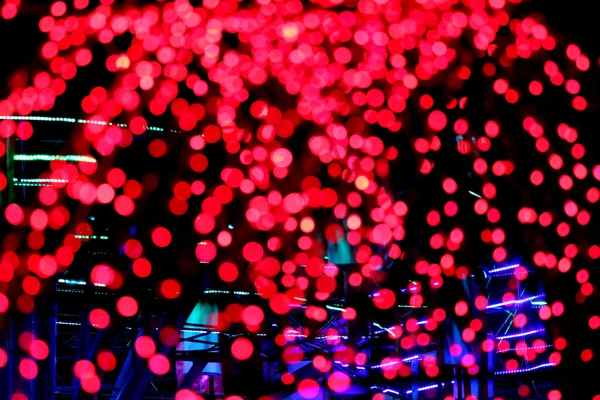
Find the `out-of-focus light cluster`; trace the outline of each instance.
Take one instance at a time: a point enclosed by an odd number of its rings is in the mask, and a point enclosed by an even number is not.
[[[204,289],[209,298],[234,296],[215,313],[221,333],[233,326],[264,336],[265,314],[292,315],[323,324],[335,319],[354,321],[364,330],[360,340],[389,340],[397,350],[380,359],[361,351],[355,337],[333,327],[318,333],[303,327],[276,326],[282,362],[296,364],[306,359],[323,375],[322,383],[286,372],[279,378],[306,399],[315,398],[323,384],[339,394],[349,390],[351,373],[332,370],[333,363],[382,375],[393,387],[378,387],[379,393],[413,394],[397,383],[415,373],[439,382],[441,366],[434,354],[413,352],[431,345],[448,320],[461,322],[459,338],[490,353],[511,351],[510,339],[516,354],[497,375],[524,373],[558,365],[567,340],[559,336],[552,344],[536,342],[538,334],[546,332],[519,311],[533,305],[539,318],[549,324],[566,313],[562,299],[547,294],[523,297],[517,286],[532,272],[520,264],[505,265],[513,244],[527,241],[527,262],[554,279],[575,271],[576,303],[583,304],[595,292],[586,263],[600,258],[600,247],[585,235],[599,197],[600,166],[586,156],[585,127],[578,125],[578,116],[591,109],[591,92],[584,78],[592,63],[576,44],[563,45],[538,18],[512,16],[520,0],[419,1],[409,2],[379,0],[302,2],[297,0],[245,2],[206,0],[199,6],[187,0],[166,1],[134,7],[111,1],[54,1],[37,25],[46,38],[39,51],[43,69],[17,71],[7,79],[12,92],[0,102],[0,137],[35,141],[35,132],[55,123],[74,124],[69,151],[86,155],[18,154],[1,142],[0,156],[23,162],[50,162],[48,170],[38,178],[10,178],[8,171],[0,170],[0,191],[11,185],[40,188],[33,208],[14,202],[4,208],[4,219],[16,230],[3,239],[0,283],[13,289],[0,293],[0,314],[33,312],[44,281],[74,267],[83,241],[109,238],[95,234],[89,222],[79,220],[72,202],[103,210],[120,229],[114,263],[94,265],[88,282],[116,294],[114,307],[91,310],[88,323],[96,329],[106,329],[117,319],[136,318],[144,305],[127,289],[145,284],[167,303],[199,287],[191,276],[209,271],[230,289]],[[509,278],[508,289],[496,303],[446,292],[448,282],[471,280],[482,262],[499,266],[484,272],[488,276]],[[82,118],[43,117],[67,91],[77,89],[77,79],[84,68],[105,69],[113,79],[84,93],[76,107]],[[176,346],[179,331],[164,326],[156,337],[139,336],[133,348],[155,375],[168,374],[173,363],[156,349]],[[85,392],[98,393],[101,387],[101,372],[116,368],[116,356],[108,350],[89,360],[78,360],[73,370]],[[510,310],[520,333],[504,333],[478,344],[485,323],[475,313]],[[198,262],[198,272],[163,266],[163,257],[187,239]],[[251,359],[260,347],[248,337],[236,336],[226,349],[240,362]],[[371,323],[355,309],[338,301],[343,289],[360,298],[362,303],[389,320]],[[471,376],[482,371],[476,353],[456,342],[449,349]],[[552,347],[551,362],[522,369],[517,362]],[[5,0],[0,13],[6,21],[18,17],[20,0]],[[548,99],[556,99],[569,111],[546,119]],[[297,340],[321,340],[318,354],[305,354]],[[27,379],[35,379],[36,360],[27,358]],[[47,236],[65,235],[55,249],[48,249]],[[413,314],[400,318],[385,314],[400,308]],[[141,222],[148,230],[133,233],[130,221]],[[598,316],[586,316],[593,331],[600,327]],[[66,285],[87,286],[87,280],[62,280]],[[153,120],[170,121],[170,129],[150,125]],[[449,297],[447,309],[436,300],[439,292]],[[595,354],[582,348],[581,361],[589,362]],[[444,385],[435,383],[415,390],[430,391]],[[253,304],[241,304],[235,296],[247,296]],[[487,260],[472,260],[474,253],[486,254]],[[93,46],[103,46],[108,56],[93,51]],[[395,278],[400,272],[407,277],[401,285]],[[131,275],[116,265],[130,264]],[[506,199],[519,199],[517,210]],[[140,281],[126,286],[125,279]]]

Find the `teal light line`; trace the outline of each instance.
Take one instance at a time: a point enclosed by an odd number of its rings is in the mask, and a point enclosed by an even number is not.
[[[74,123],[83,124],[88,124],[110,126],[116,126],[124,128],[128,128],[128,125],[123,123],[116,123],[94,120],[70,118],[66,117],[57,117],[35,116],[11,115],[0,115],[0,120],[30,121],[53,122]],[[145,130],[161,132],[166,130],[163,128],[152,126],[147,126]],[[180,133],[180,131],[171,129],[170,132],[175,133]]]
[[[96,159],[90,156],[74,155],[58,155],[36,154],[18,154],[14,156],[14,161],[54,161],[56,160],[74,162],[78,162],[97,163]]]

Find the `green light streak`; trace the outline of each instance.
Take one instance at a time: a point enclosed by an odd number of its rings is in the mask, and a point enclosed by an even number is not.
[[[52,184],[48,183],[31,183],[15,182],[14,184],[15,186],[32,187],[38,187],[53,186]]]
[[[95,239],[106,240],[110,238],[107,236],[101,236],[91,235],[93,236],[85,235],[75,235],[75,238],[78,239],[85,239],[83,240]]]
[[[25,154],[18,154],[14,156],[14,161],[54,161],[56,160],[72,162],[80,162],[95,163],[97,162],[95,158],[89,156],[75,155],[57,155],[37,154],[33,154],[29,155]]]
[[[51,186],[70,183],[67,179],[48,178],[24,178],[20,179],[18,178],[13,178],[13,183],[15,186],[34,187],[40,187]]]
[[[14,182],[33,183],[67,183],[70,181],[66,179],[52,178],[20,178],[22,179],[17,178],[13,178]]]
[[[13,115],[0,115],[0,120],[30,121],[55,122],[69,123],[76,124],[88,124],[108,126],[117,126],[123,128],[128,128],[128,124],[118,123],[108,123],[104,121],[81,119],[61,117],[32,116]],[[166,130],[163,128],[151,126],[147,126],[146,130],[151,131],[162,132]],[[180,131],[176,130],[168,130],[172,133],[181,133]]]
[[[534,305],[547,305],[547,302],[545,301],[532,301],[531,304]]]

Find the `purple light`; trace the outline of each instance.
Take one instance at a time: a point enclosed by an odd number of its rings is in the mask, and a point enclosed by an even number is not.
[[[501,340],[514,338],[527,336],[542,332],[545,330],[543,329],[536,329],[538,330],[534,330],[520,333],[502,336],[497,337],[496,339]]]
[[[504,306],[509,305],[516,305],[524,303],[540,298],[544,297],[544,295],[535,295],[537,296],[532,296],[524,299],[512,300],[486,306],[486,309],[490,309]]]
[[[287,305],[291,308],[300,308],[305,309],[308,307],[304,305],[294,304],[296,303],[292,303]]]
[[[525,373],[536,370],[541,369],[548,368],[556,366],[556,363],[544,363],[546,364],[541,364],[536,366],[527,368],[519,369],[508,371],[501,371],[495,372],[495,375],[505,375],[512,374]]]

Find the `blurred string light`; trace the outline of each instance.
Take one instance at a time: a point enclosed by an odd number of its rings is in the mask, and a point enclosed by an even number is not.
[[[76,235],[74,236],[77,240],[78,239],[88,240],[93,239],[108,240],[109,238],[108,236],[100,235],[99,236],[95,235]]]
[[[13,178],[13,184],[16,186],[35,187],[54,186],[69,183],[69,179],[51,178]]]
[[[501,340],[511,339],[516,338],[530,336],[535,334],[540,333],[545,331],[545,329],[535,329],[537,330],[533,330],[514,334],[505,335],[496,337],[496,339]]]
[[[89,284],[85,281],[81,280],[65,279],[58,279],[58,283],[69,285],[84,286],[88,285]],[[106,287],[106,285],[101,283],[93,283],[93,286],[100,287]]]
[[[519,305],[524,303],[531,302],[531,304],[535,304],[533,300],[537,299],[542,298],[545,296],[543,295],[534,295],[536,296],[531,296],[527,298],[512,300],[501,302],[502,303],[493,304],[486,306],[486,309],[499,308],[499,307],[508,306]]]
[[[66,179],[52,178],[13,178],[13,180],[17,182],[32,183],[66,183],[70,182]]]
[[[578,113],[587,109],[586,86],[577,81],[582,73],[590,69],[590,60],[576,45],[560,45],[545,26],[533,17],[513,17],[511,1],[420,2],[369,1],[335,14],[334,2],[323,1],[306,11],[303,2],[289,2],[280,9],[266,0],[232,7],[210,0],[197,7],[184,0],[156,5],[123,8],[113,2],[88,8],[88,1],[55,2],[38,24],[47,41],[41,46],[42,72],[27,70],[33,81],[14,79],[12,94],[0,103],[0,135],[27,138],[33,121],[85,124],[83,144],[105,157],[118,145],[129,146],[131,136],[165,129],[150,127],[143,115],[165,116],[189,135],[189,146],[181,151],[184,168],[171,167],[178,180],[165,200],[174,217],[143,240],[126,239],[125,253],[139,268],[136,277],[176,297],[183,287],[197,289],[194,279],[154,281],[169,270],[149,255],[148,247],[167,248],[180,230],[176,223],[192,207],[199,210],[188,222],[205,241],[195,250],[202,270],[212,263],[220,266],[219,277],[233,287],[248,275],[256,275],[256,292],[275,314],[304,313],[306,318],[324,322],[341,310],[321,307],[323,300],[340,294],[332,282],[338,269],[310,255],[323,234],[328,245],[346,246],[363,269],[352,273],[347,282],[367,293],[391,285],[365,300],[378,309],[409,308],[415,315],[414,332],[405,333],[400,342],[408,347],[432,343],[422,314],[439,324],[452,317],[452,311],[426,305],[447,280],[462,280],[472,275],[472,266],[459,266],[465,244],[465,228],[457,225],[469,212],[486,222],[479,238],[498,266],[507,259],[512,240],[505,228],[516,219],[528,229],[538,229],[571,241],[573,231],[591,221],[586,203],[570,201],[554,210],[537,210],[525,203],[516,216],[509,213],[496,182],[522,170],[522,165],[489,151],[510,141],[513,128],[500,110],[505,103],[519,119],[545,165],[531,173],[530,184],[544,191],[544,182],[556,180],[567,195],[589,175],[600,176],[600,169],[579,161],[586,154],[578,130],[565,122],[553,127],[533,115],[519,115],[533,103],[541,115],[546,111],[536,106],[549,98],[562,100]],[[415,151],[415,175],[436,177],[440,194],[417,200],[428,210],[418,226],[431,230],[430,250],[420,254],[413,270],[419,275],[398,305],[396,282],[379,278],[385,259],[389,264],[414,250],[403,239],[412,226],[403,219],[422,208],[399,200],[387,188],[397,155]],[[65,171],[86,179],[65,187],[69,196],[87,204],[98,203],[130,218],[153,180],[141,182],[132,177],[132,171],[115,168],[104,177],[89,165],[69,165]],[[93,88],[80,102],[85,119],[30,116],[33,112],[49,111],[68,87],[76,86],[78,72],[93,63],[114,75],[113,83]],[[34,231],[44,231],[56,201],[50,189],[39,196],[49,208],[31,211],[12,203],[4,216],[20,230],[26,220]],[[551,250],[535,244],[535,263],[552,274],[580,267],[571,262],[584,247]],[[481,188],[471,185],[467,202],[457,200],[463,191],[461,173],[439,162],[457,152],[473,166],[468,175],[480,178]],[[463,88],[472,81],[482,82],[491,118],[481,124],[470,121],[470,104],[480,100]],[[199,151],[214,144],[228,153],[215,185],[204,173],[214,161]],[[147,156],[155,161],[174,149],[157,138],[149,143]],[[116,309],[123,316],[134,316],[140,308],[131,296],[120,297]],[[578,303],[594,292],[588,276],[578,274]],[[522,67],[527,59],[539,66],[539,76],[527,83]],[[411,136],[409,148],[392,146],[394,133],[404,130]],[[540,308],[540,315],[548,318],[563,315],[562,303]],[[297,131],[307,132],[306,155],[295,155]],[[515,265],[491,270],[493,276],[523,276]],[[80,382],[88,394],[101,390],[99,376]],[[22,296],[16,289],[4,303],[23,308]],[[205,289],[204,294],[249,295],[254,292]],[[3,18],[14,18],[18,11],[16,0],[2,10]],[[530,337],[544,329],[497,337],[498,340]],[[239,235],[256,233],[270,235],[269,241],[242,239]],[[456,314],[468,318],[471,306],[457,301]],[[569,149],[559,149],[546,138],[556,133]],[[224,35],[234,35],[243,46],[222,45]],[[53,276],[54,256],[46,255],[42,266]],[[332,223],[317,221],[314,215],[329,210]],[[588,186],[587,203],[597,203],[599,194]],[[71,217],[53,213],[50,228]],[[457,142],[450,146],[442,139],[453,129]],[[296,166],[305,162],[316,170],[309,176]],[[312,391],[314,381],[302,380],[296,388],[302,396],[305,383]],[[415,131],[407,121],[420,118],[424,129]],[[132,115],[129,124],[111,123],[122,115]],[[242,204],[242,212],[227,216],[232,204]],[[61,267],[70,265],[68,257],[57,251]],[[155,223],[155,208],[140,217]],[[590,245],[589,258],[600,258],[600,250]],[[90,49],[105,45],[107,57]],[[526,187],[506,195],[531,194]],[[146,164],[150,176],[159,163]],[[35,248],[40,234],[29,237]],[[26,161],[53,161],[44,156]],[[561,177],[545,172],[546,164]],[[151,268],[163,268],[160,274],[150,274]],[[71,31],[73,15],[81,16]],[[429,94],[443,91],[443,100]],[[191,194],[203,203],[197,209]],[[472,318],[472,325],[481,328],[481,321]],[[563,97],[554,96],[553,89],[563,91]],[[241,252],[227,249],[233,243]],[[188,182],[179,176],[194,176]]]
[[[503,375],[518,374],[531,372],[537,370],[548,368],[550,368],[556,366],[556,363],[545,363],[543,364],[538,365],[531,367],[518,369],[502,371],[497,371],[496,370],[495,375]]]
[[[426,391],[433,389],[435,389],[441,386],[442,388],[445,387],[445,383],[442,383],[438,384],[433,384],[421,387],[416,390],[417,392]],[[411,389],[404,392],[408,395],[412,394],[414,391]],[[453,381],[450,383],[454,383],[454,381]]]
[[[378,369],[390,367],[400,364],[400,361],[396,360],[392,361],[370,366],[371,369]],[[403,363],[419,360],[425,357],[428,354],[418,354],[411,356],[402,358],[401,361]]]
[[[89,156],[77,155],[59,155],[37,154],[15,154],[13,158],[16,161],[63,161],[74,162],[93,163],[97,163],[97,160],[93,157]]]
[[[179,331],[182,332],[188,333],[207,334],[222,334],[228,336],[229,336],[226,332],[211,331],[192,329],[186,329],[184,328]],[[56,323],[57,325],[76,326],[81,326],[80,322],[58,321]],[[130,330],[133,328],[129,327],[125,328]],[[261,334],[256,334],[259,336],[264,336]],[[158,330],[158,328],[155,329]]]
[[[379,324],[380,323],[374,322],[373,325],[374,326],[379,328],[395,336],[395,334],[394,330],[387,328],[384,327]],[[380,333],[383,331],[378,331],[375,333]]]
[[[497,274],[495,273],[511,270],[513,270],[520,267],[522,265],[518,264],[512,264],[514,265],[502,266],[504,267],[495,268],[489,271],[490,274]]]
[[[502,353],[510,351],[519,351],[534,350],[538,350],[545,349],[550,347],[554,347],[551,345],[544,345],[542,346],[534,346],[519,348],[513,348],[498,350],[497,353]]]
[[[531,304],[535,306],[543,306],[549,304],[545,301],[532,301]]]
[[[0,115],[0,120],[26,121],[47,122],[58,122],[76,124],[87,124],[109,126],[116,126],[122,128],[129,128],[128,124],[107,122],[106,121],[98,120],[81,119],[60,117],[33,116],[29,115]],[[153,126],[146,126],[145,129],[151,131],[162,132],[166,129]],[[174,130],[170,130],[170,132],[178,133],[180,131]]]
[[[542,293],[536,295],[526,294],[524,289],[521,289],[521,282],[526,279],[532,279],[528,272],[523,274],[524,266],[514,264],[493,269],[494,273],[490,273],[488,284],[488,289],[494,280],[494,287],[506,290],[506,284],[508,280],[502,277],[518,278],[516,288],[516,299],[508,300],[493,304],[487,304],[485,308],[489,313],[499,312],[508,313],[507,318],[503,321],[503,326],[507,326],[505,330],[505,335],[497,337],[496,350],[496,362],[504,364],[505,374],[494,370],[495,375],[505,375],[529,372],[544,368],[546,364],[536,367],[531,367],[530,362],[541,357],[551,345],[547,344],[545,340],[541,338],[545,333],[545,329],[529,330],[523,329],[527,323],[531,325],[538,324],[534,322],[541,316],[536,310],[547,303],[543,299],[547,296]],[[550,364],[555,364],[557,353],[546,355]],[[506,335],[512,326],[520,328],[521,332]],[[512,339],[518,339],[516,346],[512,349],[509,342]],[[491,351],[493,347],[489,347],[484,343],[485,351]],[[516,352],[508,355],[510,351]]]

